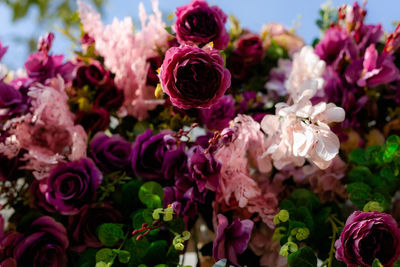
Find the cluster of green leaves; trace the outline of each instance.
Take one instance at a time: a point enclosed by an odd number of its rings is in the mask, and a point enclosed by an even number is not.
[[[372,146],[365,149],[356,149],[349,154],[349,159],[354,164],[348,175],[348,183],[346,188],[350,195],[350,200],[361,209],[369,202],[378,202],[384,210],[390,209],[392,202],[392,198],[400,185],[400,178],[399,174],[400,170],[400,138],[394,135],[389,137],[384,145],[380,146]]]
[[[107,223],[100,225],[97,230],[97,235],[104,247],[97,249],[90,248],[80,255],[75,266],[87,267],[92,266],[100,267],[121,266],[139,267],[152,266],[165,267],[179,265],[179,252],[176,247],[181,248],[183,244],[180,244],[190,238],[190,233],[185,232],[185,224],[181,218],[175,218],[168,213],[171,209],[162,209],[162,203],[164,196],[164,192],[162,186],[156,182],[152,181],[144,183],[140,180],[136,179],[124,180],[120,180],[120,182],[112,184],[113,190],[105,188],[107,195],[106,200],[112,199],[117,209],[122,211],[127,219],[123,224]],[[132,230],[141,229],[145,223],[151,227],[154,222],[153,213],[164,214],[160,218],[163,222],[163,228],[159,227],[152,230],[140,239],[132,235]]]
[[[340,229],[337,225],[342,225],[341,221],[337,218],[340,211],[336,204],[332,203],[322,204],[317,196],[310,191],[305,189],[297,189],[286,199],[280,203],[281,212],[274,218],[274,223],[277,225],[273,239],[280,242],[281,246],[281,255],[288,256],[288,262],[291,267],[299,267],[308,266],[312,267],[317,266],[317,258],[325,260],[324,264],[329,267],[336,266],[345,266],[334,258],[334,249],[333,245],[338,236]]]

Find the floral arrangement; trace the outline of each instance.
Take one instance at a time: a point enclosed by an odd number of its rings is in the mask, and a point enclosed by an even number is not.
[[[187,251],[195,251],[201,266],[386,266],[400,266],[400,199],[397,193],[400,186],[400,28],[386,35],[380,25],[365,24],[366,7],[357,4],[322,9],[318,23],[322,35],[309,47],[292,31],[279,24],[266,24],[260,34],[243,29],[237,19],[228,16],[218,7],[201,0],[195,0],[181,7],[165,23],[156,0],[152,2],[153,13],[147,14],[142,4],[139,9],[140,27],[135,30],[130,17],[104,25],[99,14],[82,1],[78,0],[82,32],[79,48],[69,60],[50,51],[55,36],[51,33],[39,39],[37,51],[28,57],[23,71],[8,71],[3,64],[0,69],[0,181],[1,206],[0,229],[0,266],[159,266],[182,266]],[[7,51],[5,44],[0,43],[0,60]]]

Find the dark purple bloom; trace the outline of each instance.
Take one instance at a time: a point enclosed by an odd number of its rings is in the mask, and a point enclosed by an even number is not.
[[[3,46],[2,42],[0,40],[0,62],[2,58],[7,51],[8,50],[8,46]]]
[[[109,87],[103,87],[97,90],[97,95],[94,101],[95,106],[104,108],[110,111],[114,110],[118,110],[122,105],[124,101],[124,91],[118,88],[114,84]]]
[[[205,153],[205,150],[200,146],[193,146],[188,150],[187,155],[187,163],[189,174],[188,179],[196,183],[198,191],[202,192],[206,189],[210,190],[215,192],[219,186],[219,182],[221,165],[213,156],[211,153]]]
[[[351,33],[351,35],[356,41],[359,52],[359,53],[363,53],[367,47],[368,47],[372,44],[377,44],[384,33],[382,26],[380,24],[376,25],[368,25],[362,24],[362,26],[356,31]]]
[[[245,113],[249,111],[247,110],[260,108],[264,106],[264,102],[258,97],[256,92],[252,91],[246,91],[240,96],[242,96],[242,100],[240,101],[238,109],[236,111],[237,114],[245,114]]]
[[[41,192],[45,190],[40,188],[45,186],[45,184],[40,184],[44,181],[39,181],[35,179],[30,186],[29,191],[32,198],[32,200],[30,203],[30,207],[33,208],[37,209],[42,212],[45,213],[52,213],[56,212],[55,207],[48,203],[46,199],[45,192]]]
[[[81,207],[94,201],[96,196],[96,190],[99,186],[102,179],[102,175],[91,159],[85,158],[79,159],[81,160],[65,163],[60,163],[52,170],[48,179],[46,195],[46,200],[55,207],[57,211],[64,215],[72,215],[78,213]]]
[[[368,212],[354,211],[348,218],[339,239],[335,243],[337,259],[345,262],[349,267],[364,266],[371,266],[375,258],[376,258],[386,267],[392,266],[400,255],[400,231],[395,220],[390,215],[376,211],[372,212]]]
[[[14,241],[13,253],[13,257],[18,264],[18,266],[32,266],[36,267],[43,266],[55,267],[62,266],[67,266],[67,259],[66,250],[69,245],[69,243],[66,230],[62,224],[47,216],[43,216],[35,220],[30,226],[27,232],[18,235]]]
[[[10,231],[5,234],[3,232],[4,220],[1,216],[2,221],[2,225],[0,241],[0,266],[3,267],[15,267],[17,266],[16,262],[14,258],[14,249],[16,246],[18,241],[22,238],[22,234],[15,232],[17,231]]]
[[[349,84],[356,84],[361,87],[367,86],[371,87],[375,87],[381,84],[387,84],[399,79],[400,78],[399,71],[395,65],[392,55],[385,53],[379,55],[375,48],[375,44],[371,44],[366,50],[365,54],[364,59],[358,59],[353,61],[347,68],[344,74],[346,79]]]
[[[235,101],[231,95],[225,95],[218,100],[214,105],[207,109],[200,109],[200,121],[207,126],[208,129],[213,130],[221,130],[229,125],[229,123],[235,116],[235,108],[234,110]]]
[[[213,244],[213,254],[215,261],[226,258],[232,265],[239,266],[237,255],[243,253],[246,249],[251,236],[252,230],[254,225],[253,221],[248,219],[244,220],[240,220],[239,218],[235,218],[232,224],[228,225],[228,220],[223,214],[217,214],[218,225],[216,231],[217,236]]]
[[[210,7],[205,0],[195,0],[184,6],[177,8],[176,13],[177,18],[174,29],[175,29],[178,41],[181,44],[190,44],[203,45],[212,41],[214,43],[214,47],[220,50],[224,49],[227,45],[229,41],[229,35],[226,30],[225,27],[227,16],[219,7],[215,6]]]
[[[202,49],[186,45],[179,47],[171,47],[166,53],[159,76],[162,88],[165,93],[169,95],[170,99],[174,106],[185,109],[194,108],[207,108],[215,103],[223,96],[225,92],[230,86],[230,73],[224,66],[224,61],[219,51],[208,47]]]
[[[0,109],[4,110],[0,116],[0,120],[7,118],[17,113],[19,113],[26,109],[26,106],[23,100],[23,98],[20,92],[15,87],[4,82],[0,80]]]
[[[74,80],[74,86],[78,87],[82,87],[86,85],[94,89],[98,89],[103,90],[113,85],[113,80],[112,80],[110,72],[104,69],[103,65],[97,60],[92,60],[88,66],[84,62],[79,63],[76,67],[76,76]]]
[[[155,57],[148,58],[147,61],[149,64],[149,68],[148,70],[146,84],[150,85],[155,86],[159,83],[159,79],[158,76],[157,71],[161,66],[162,62],[162,58],[159,56],[153,56]]]
[[[346,30],[342,30],[337,28],[330,28],[325,31],[323,39],[316,45],[315,49],[315,53],[323,60],[328,64],[326,65],[332,65],[336,69],[341,62],[344,58],[355,59],[358,53],[356,45],[352,38],[351,39]]]
[[[64,55],[48,55],[43,52],[38,52],[33,54],[29,55],[28,59],[25,64],[26,69],[28,77],[42,83],[46,81],[47,79],[55,77],[59,74],[66,80],[71,80],[74,67],[72,63],[68,62],[63,64]]]
[[[100,204],[96,205],[88,205],[84,206],[79,214],[69,217],[68,226],[68,230],[71,236],[71,242],[70,249],[78,252],[82,252],[88,247],[102,247],[103,245],[100,241],[97,236],[97,228],[101,225],[105,223],[117,223],[121,222],[122,216],[116,209],[111,206],[107,204]]]
[[[184,150],[184,146],[182,143],[182,145],[173,150],[169,150],[164,154],[164,158],[162,164],[162,168],[163,177],[168,180],[173,182],[184,177],[188,177],[187,162],[187,156]]]
[[[19,178],[24,176],[24,172],[20,169],[24,164],[24,162],[20,160],[25,152],[25,151],[18,154],[18,155],[12,158],[9,158],[1,153],[0,154],[0,181],[7,181],[15,180]]]
[[[148,179],[154,179],[163,177],[163,164],[167,151],[174,150],[176,149],[176,143],[175,139],[171,137],[169,131],[165,131],[160,133],[153,136],[152,130],[148,129],[146,132],[138,136],[137,137],[134,143],[132,153],[132,166],[134,173],[138,176]],[[164,165],[164,171],[166,168]]]
[[[109,126],[110,122],[110,115],[108,111],[104,108],[100,108],[95,106],[93,106],[91,111],[87,112],[81,110],[77,112],[75,120],[75,124],[80,124],[84,128],[86,132],[90,132],[93,134],[99,131],[103,131],[104,130]]]
[[[102,132],[98,132],[93,138],[89,148],[90,154],[96,164],[101,170],[106,172],[121,171],[127,170],[128,166],[130,166],[131,158],[132,144],[124,139],[118,135],[114,135],[110,137],[106,135]]]

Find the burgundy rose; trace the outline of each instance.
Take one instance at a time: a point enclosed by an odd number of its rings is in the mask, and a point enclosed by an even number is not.
[[[212,49],[208,47],[204,49],[190,46],[182,46],[180,47],[172,47],[166,53],[160,73],[160,80],[163,91],[168,94],[173,105],[183,109],[196,108],[208,108],[218,101],[224,94],[226,90],[230,87],[230,73],[224,66],[224,61],[218,50]]]
[[[51,213],[56,212],[55,207],[48,203],[46,199],[45,192],[42,192],[41,187],[44,185],[40,183],[44,181],[39,181],[35,179],[30,186],[29,191],[32,198],[32,201],[29,203],[31,208],[35,208],[44,213]]]
[[[100,241],[97,236],[97,228],[101,225],[105,223],[118,223],[122,218],[120,213],[111,206],[107,204],[100,204],[98,205],[87,205],[83,207],[80,213],[74,216],[69,216],[68,230],[71,236],[71,244],[70,249],[78,252],[82,252],[88,247],[102,247],[103,245]]]
[[[104,130],[109,126],[110,122],[110,115],[108,111],[107,110],[103,108],[99,108],[94,106],[91,111],[87,112],[80,110],[77,114],[75,120],[75,124],[81,124],[86,131],[87,132],[96,133],[96,132]]]
[[[226,30],[225,27],[227,16],[219,7],[215,6],[210,7],[206,1],[199,0],[195,0],[184,6],[177,8],[176,14],[177,18],[174,29],[175,29],[178,41],[181,44],[190,44],[203,45],[212,41],[214,43],[214,47],[221,50],[225,48],[229,41],[229,35]]]
[[[253,33],[249,33],[242,35],[237,42],[237,48],[233,51],[243,57],[243,61],[246,66],[251,66],[257,64],[262,60],[263,54],[264,53],[262,45],[262,41],[258,35]]]
[[[94,104],[95,106],[104,108],[111,111],[112,110],[117,110],[122,106],[124,99],[124,92],[113,84],[112,86],[108,87],[103,87],[99,89],[98,88],[96,99],[95,97]]]
[[[138,136],[137,137],[134,143],[132,153],[132,166],[134,173],[138,176],[149,179],[162,178],[163,176],[163,172],[162,168],[165,156],[168,150],[176,150],[176,142],[174,138],[170,136],[170,132],[166,131],[160,133],[153,136],[152,130],[148,129],[146,132]]]
[[[206,189],[210,190],[215,192],[217,190],[219,183],[221,164],[215,159],[211,153],[205,153],[205,151],[200,145],[194,146],[188,150],[187,155],[187,164],[189,172],[189,179],[197,184],[198,192],[202,192]]]
[[[99,186],[102,179],[102,175],[91,159],[87,158],[79,159],[81,160],[65,163],[59,163],[51,172],[48,178],[46,195],[46,199],[50,204],[54,206],[57,211],[64,215],[72,215],[78,213],[81,207],[94,201],[96,196],[96,190]]]
[[[100,88],[109,88],[112,84],[112,80],[109,71],[105,70],[102,64],[96,60],[92,60],[88,66],[82,62],[77,65],[76,74],[74,81],[74,85],[77,87],[82,87],[86,85],[90,87],[95,89]]]
[[[159,56],[153,56],[155,57],[148,58],[147,61],[149,64],[146,83],[148,85],[157,86],[157,85],[159,82],[157,71],[161,66],[162,62],[162,58]]]
[[[229,262],[236,266],[239,266],[237,255],[243,253],[246,249],[251,236],[252,230],[254,225],[253,221],[248,219],[244,220],[240,220],[239,218],[235,218],[232,224],[228,225],[228,220],[223,214],[218,214],[217,217],[218,221],[218,225],[216,229],[216,238],[213,244],[213,254],[215,261],[222,259],[227,258]]]
[[[235,101],[231,95],[225,95],[218,100],[214,105],[207,109],[200,109],[200,121],[205,124],[208,129],[213,130],[221,130],[228,127],[229,123],[235,116],[235,111],[234,107],[235,105]]]
[[[15,231],[13,236],[8,235],[7,238],[11,238],[8,249],[12,250],[12,256],[18,266],[32,266],[36,267],[45,266],[54,267],[67,266],[67,259],[66,250],[69,245],[69,243],[66,230],[62,224],[47,216],[43,216],[34,221],[26,232],[22,234],[16,234]],[[8,263],[12,263],[11,259]],[[5,240],[3,238],[2,244]]]
[[[118,135],[114,135],[110,137],[106,135],[102,132],[98,132],[94,137],[90,145],[89,152],[94,161],[99,168],[106,172],[120,171],[127,170],[127,167],[130,166],[131,158],[132,144],[124,139]]]
[[[348,218],[339,239],[335,242],[336,252],[336,258],[341,261],[344,261],[349,267],[364,266],[371,266],[373,262],[376,258],[386,267],[392,266],[400,255],[400,231],[395,220],[390,215],[376,211],[368,212],[355,211]]]

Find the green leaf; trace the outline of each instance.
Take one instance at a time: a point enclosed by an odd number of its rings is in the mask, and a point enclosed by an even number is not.
[[[162,207],[162,201],[164,196],[164,192],[162,186],[156,182],[152,181],[151,182],[147,182],[140,187],[139,192],[139,200],[149,208],[153,209]]]
[[[316,267],[317,265],[317,259],[315,255],[313,250],[309,247],[304,247],[299,250],[293,253],[291,253],[288,257],[288,264],[292,267]]]
[[[95,265],[96,263],[96,256],[97,250],[93,248],[88,248],[90,249],[86,249],[83,253],[80,253],[78,262],[77,262],[76,266],[81,267],[91,267]]]
[[[312,211],[318,208],[321,204],[319,198],[314,194],[310,191],[305,189],[296,189],[289,197],[288,199],[292,201],[295,204],[296,208],[301,207],[305,207]]]
[[[361,208],[365,205],[365,203],[369,201],[371,191],[372,191],[371,187],[364,183],[356,182],[358,183],[354,183],[348,184],[346,188],[350,195],[350,199],[353,203]]]
[[[178,233],[182,233],[185,229],[185,224],[182,218],[176,218],[169,222],[168,223],[168,227],[172,229],[174,231]]]
[[[110,223],[106,223],[99,226],[98,231],[98,237],[101,242],[106,246],[111,247],[115,245],[120,239],[124,238],[124,234],[120,226]]]
[[[162,263],[165,259],[167,252],[167,242],[164,240],[157,240],[152,242],[143,258],[143,260],[146,264],[151,266]]]
[[[140,229],[143,223],[151,224],[153,222],[152,211],[151,209],[141,209],[137,211],[131,216],[132,218],[132,225],[134,229]]]
[[[113,261],[115,256],[115,254],[111,249],[107,248],[103,248],[98,251],[97,252],[95,258],[96,258],[96,262],[103,262],[108,263]]]
[[[349,182],[364,182],[370,180],[368,179],[372,174],[369,168],[365,166],[356,166],[349,172],[348,176],[349,178]]]
[[[373,262],[372,267],[383,267],[383,266],[379,260],[380,259],[375,259]]]
[[[111,265],[108,263],[106,263],[102,261],[98,262],[97,262],[95,266],[96,267],[108,267]]]
[[[118,253],[118,260],[122,263],[128,263],[130,260],[131,255],[129,251],[124,250],[120,250]]]
[[[368,161],[366,157],[366,153],[364,149],[356,148],[358,149],[354,149],[349,155],[349,159],[353,162],[357,164],[364,165],[368,163]]]

